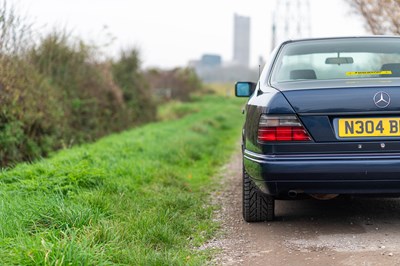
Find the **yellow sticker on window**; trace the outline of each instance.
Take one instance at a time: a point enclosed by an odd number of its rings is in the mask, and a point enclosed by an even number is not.
[[[390,70],[386,70],[384,71],[360,71],[350,72],[346,72],[347,77],[348,76],[361,75],[391,75],[392,73],[392,71]]]

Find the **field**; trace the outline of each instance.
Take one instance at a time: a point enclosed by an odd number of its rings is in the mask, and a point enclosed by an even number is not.
[[[221,165],[227,161],[239,138],[243,118],[241,114],[242,100],[217,96],[208,96],[195,99],[191,103],[179,104],[164,108],[162,116],[166,121],[155,123],[104,138],[95,143],[61,151],[48,158],[29,164],[21,164],[10,170],[3,170],[0,176],[0,265],[159,265],[184,264],[197,265],[204,264],[210,254],[195,249],[210,238],[218,225],[211,220],[212,209],[206,204],[210,199],[209,193],[217,183],[216,174]]]

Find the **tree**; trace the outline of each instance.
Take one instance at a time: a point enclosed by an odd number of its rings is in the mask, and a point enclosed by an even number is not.
[[[400,35],[400,0],[347,0],[351,5],[355,11],[363,17],[366,23],[367,30],[374,34],[378,35],[391,34]]]

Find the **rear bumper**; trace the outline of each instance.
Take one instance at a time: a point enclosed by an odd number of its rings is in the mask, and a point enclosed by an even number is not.
[[[264,155],[251,152],[246,150],[244,153],[244,165],[245,169],[249,175],[262,191],[271,195],[279,195],[284,194],[291,190],[295,190],[299,193],[305,193],[310,194],[317,193],[340,194],[400,194],[400,154],[378,154],[356,155],[309,155],[284,156]]]

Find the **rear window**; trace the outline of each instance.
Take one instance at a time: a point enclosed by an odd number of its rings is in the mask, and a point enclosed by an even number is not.
[[[289,43],[283,47],[274,65],[271,81],[275,83],[309,80],[355,79],[356,78],[379,78],[400,77],[400,38],[350,38],[344,39],[308,40]]]

